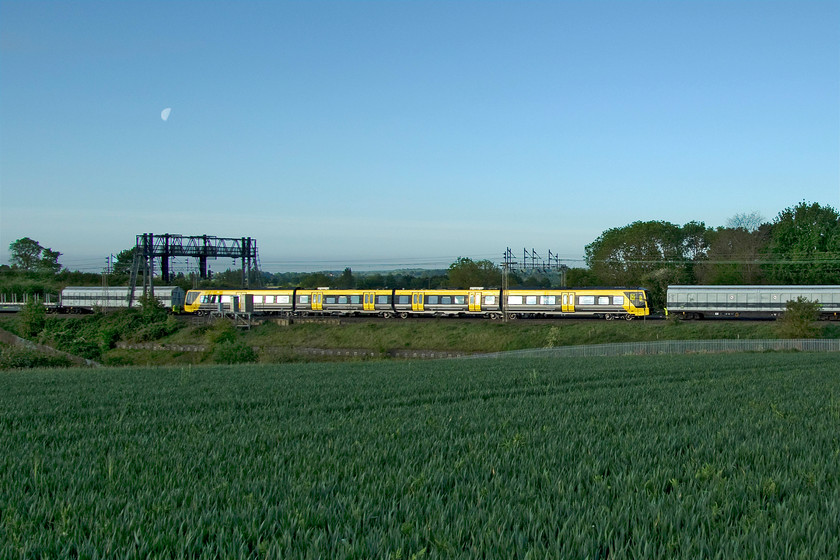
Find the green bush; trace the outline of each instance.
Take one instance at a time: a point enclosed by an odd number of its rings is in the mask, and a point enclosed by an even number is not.
[[[10,346],[0,345],[0,369],[15,369],[49,367],[69,367],[71,364],[67,358],[62,356],[51,355],[37,351]]]
[[[225,342],[232,342],[236,341],[238,334],[231,322],[225,319],[219,319],[207,330],[206,337],[208,344],[215,345]]]
[[[25,337],[36,337],[45,328],[47,315],[45,306],[34,297],[31,297],[19,312],[18,319],[21,331]]]
[[[226,340],[214,346],[212,352],[213,362],[220,364],[227,364],[250,363],[256,362],[258,358],[257,353],[243,341],[228,341]]]
[[[819,330],[814,323],[818,320],[820,312],[820,304],[815,301],[811,301],[801,296],[794,301],[788,301],[786,307],[785,313],[777,320],[776,327],[778,335],[782,338],[813,338],[817,336]]]

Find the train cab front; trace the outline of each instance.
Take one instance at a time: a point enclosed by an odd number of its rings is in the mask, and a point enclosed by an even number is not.
[[[650,310],[648,302],[647,292],[642,289],[625,292],[625,294],[629,302],[629,307],[628,312],[633,316],[642,317],[650,315]]]
[[[186,313],[195,313],[199,312],[201,304],[200,296],[202,292],[199,290],[188,290],[185,296],[184,311]]]

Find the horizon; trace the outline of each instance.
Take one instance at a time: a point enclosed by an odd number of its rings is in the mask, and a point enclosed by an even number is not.
[[[256,238],[265,270],[446,267],[460,257],[500,262],[506,249],[556,253],[567,265],[583,264],[584,246],[606,231],[638,221],[699,222],[718,228],[735,214],[757,212],[767,221],[803,200],[840,208],[840,2],[824,0],[703,2],[617,1],[460,2],[441,0],[420,3],[325,0],[265,3],[120,2],[0,0],[0,263],[9,263],[8,244],[25,236],[62,253],[59,263],[70,269],[101,272],[108,256],[133,246],[136,234],[151,232]]]

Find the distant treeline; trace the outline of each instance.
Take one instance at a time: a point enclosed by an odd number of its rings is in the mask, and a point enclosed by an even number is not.
[[[572,267],[562,271],[511,271],[507,279],[510,287],[641,286],[650,290],[655,301],[662,300],[668,284],[840,284],[840,215],[833,207],[803,202],[781,212],[769,223],[756,213],[734,215],[725,226],[713,228],[695,220],[681,226],[664,221],[637,221],[625,226],[608,229],[585,248],[585,267]],[[491,261],[461,257],[447,269],[430,270],[418,269],[383,272],[328,271],[311,273],[253,272],[248,284],[277,287],[384,288],[494,287],[502,285],[502,268]],[[61,253],[42,247],[34,240],[23,238],[11,244],[12,266],[0,266],[0,295],[56,293],[65,285],[125,285],[129,282],[128,266],[133,256],[133,248],[121,251],[112,273],[108,275],[74,272],[61,268],[57,261]],[[170,283],[186,289],[197,287],[236,287],[241,285],[242,270],[226,270],[204,280],[178,273]]]

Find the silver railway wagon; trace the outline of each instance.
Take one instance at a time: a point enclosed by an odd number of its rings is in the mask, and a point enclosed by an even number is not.
[[[105,310],[123,308],[128,308],[128,296],[131,288],[127,287],[67,287],[62,290],[56,311],[66,313],[77,313],[88,312],[100,309]],[[167,309],[177,311],[183,308],[185,296],[184,290],[176,286],[155,286],[154,291],[155,298]],[[143,294],[143,287],[138,287],[134,289],[133,306],[138,306],[138,300]]]
[[[668,314],[677,314],[689,319],[701,319],[705,317],[777,317],[783,314],[788,301],[794,301],[799,297],[819,302],[821,309],[821,318],[840,320],[840,286],[769,285],[765,286],[723,286],[669,286],[667,292],[667,301],[666,310]]]

